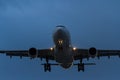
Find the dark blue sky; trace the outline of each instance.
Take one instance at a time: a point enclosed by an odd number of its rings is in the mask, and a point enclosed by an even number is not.
[[[43,48],[48,48],[52,46],[53,46],[52,38],[52,34],[54,29],[56,25],[61,24],[67,27],[71,34],[72,40],[73,45],[78,47],[81,48],[89,48],[93,46],[99,49],[120,49],[120,0],[0,0],[0,49],[5,50],[10,49],[8,50],[17,49],[27,49],[31,47],[34,47],[42,49]],[[58,66],[59,67],[52,67],[52,72],[50,73],[45,73],[43,70],[43,66],[39,65],[44,62],[42,62],[38,59],[31,60],[28,58],[19,59],[18,57],[14,57],[10,59],[4,55],[0,54],[0,79],[3,80],[79,80],[77,79],[86,80],[109,80],[120,79],[120,59],[117,57],[112,57],[110,60],[106,58],[101,58],[101,60],[96,59],[92,59],[88,62],[95,62],[98,64],[95,66],[86,66],[85,68],[85,72],[78,73],[77,71],[77,67],[73,67],[67,70],[65,70],[62,68]]]

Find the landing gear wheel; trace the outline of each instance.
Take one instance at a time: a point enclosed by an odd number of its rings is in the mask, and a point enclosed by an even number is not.
[[[44,69],[45,73],[47,70],[47,66],[48,65],[44,64]]]
[[[47,64],[47,69],[50,73],[51,71],[51,65],[49,64]]]
[[[84,64],[82,63],[83,64],[78,64],[78,72],[82,70],[84,73]]]
[[[51,65],[49,64],[44,64],[44,71],[46,72],[47,71],[51,72]]]

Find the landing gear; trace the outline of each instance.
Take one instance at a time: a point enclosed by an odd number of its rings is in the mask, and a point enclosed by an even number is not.
[[[82,63],[82,59],[80,59],[80,63],[78,63],[78,72],[80,72],[82,70],[84,73],[84,63]]]
[[[82,70],[84,73],[84,63],[78,63],[78,72],[80,72]]]
[[[84,72],[85,71],[84,66],[87,65],[97,65],[94,63],[84,63],[83,64],[82,59],[80,59],[80,63],[74,64],[74,65],[78,67],[78,72],[83,71]]]
[[[47,71],[51,72],[51,66],[48,62],[48,64],[44,64],[44,71],[47,72]]]
[[[51,72],[51,64],[49,62],[48,58],[46,58],[46,63],[41,65],[44,65],[44,71],[47,72],[47,71]]]

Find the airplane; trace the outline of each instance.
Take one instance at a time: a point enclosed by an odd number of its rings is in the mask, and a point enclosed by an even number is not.
[[[51,72],[51,68],[52,64],[54,66],[60,66],[65,69],[69,69],[72,66],[77,66],[78,70],[78,72],[83,71],[83,73],[85,69],[84,68],[85,65],[97,65],[94,63],[83,63],[83,59],[85,59],[89,60],[89,58],[93,58],[98,57],[96,58],[100,59],[100,57],[108,56],[106,57],[110,58],[110,56],[119,56],[120,58],[120,50],[109,50],[97,49],[94,47],[90,47],[89,49],[85,49],[79,48],[81,49],[72,46],[70,33],[69,32],[66,27],[62,25],[58,25],[58,27],[57,25],[53,34],[53,37],[54,47],[46,49],[38,49],[34,47],[32,47],[27,50],[0,50],[1,55],[2,54],[6,54],[6,56],[10,56],[12,59],[12,56],[19,56],[20,58],[25,57],[30,57],[30,59],[39,58],[42,60],[43,59],[47,60],[46,61],[44,64],[40,64],[44,66],[44,71],[46,72],[48,72],[46,71]],[[57,62],[54,64],[53,62],[53,64],[49,62],[49,60],[53,60]],[[74,63],[75,60],[79,60],[79,62],[78,63]]]

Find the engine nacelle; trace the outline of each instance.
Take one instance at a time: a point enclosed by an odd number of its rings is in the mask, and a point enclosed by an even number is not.
[[[31,58],[34,58],[38,56],[38,52],[36,48],[30,48],[28,54]]]
[[[93,58],[97,55],[97,51],[96,48],[92,47],[88,50],[89,55]]]

